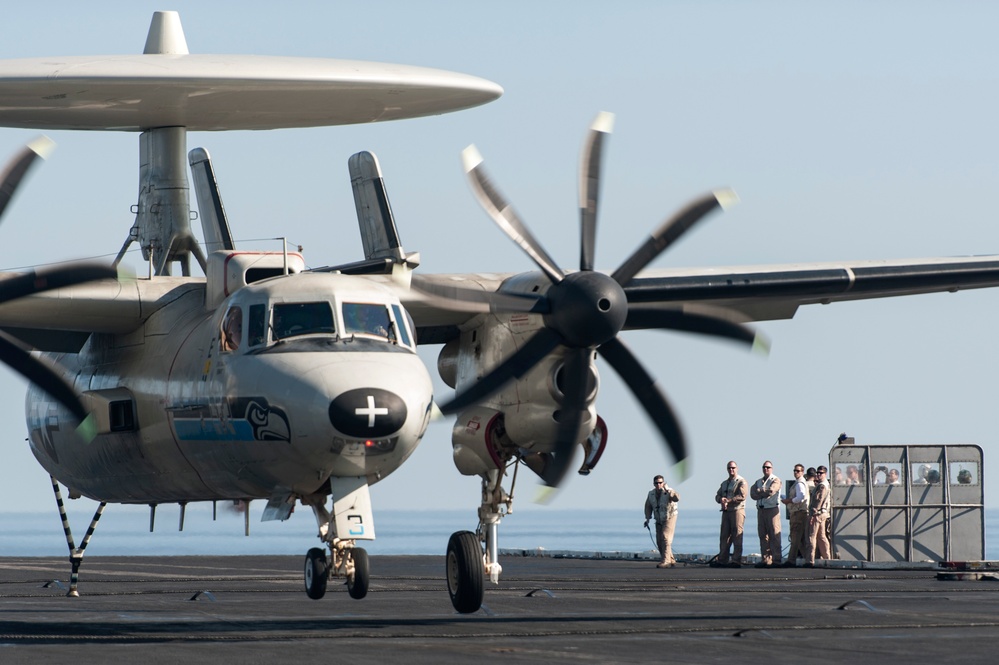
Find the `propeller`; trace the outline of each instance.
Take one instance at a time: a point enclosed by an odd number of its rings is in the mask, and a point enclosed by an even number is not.
[[[87,440],[92,439],[94,432],[93,420],[73,388],[62,376],[57,367],[40,357],[10,334],[0,330],[0,360],[42,389],[71,412],[81,423],[77,431]],[[117,278],[118,271],[110,265],[88,262],[77,262],[4,277],[0,281],[0,304],[30,295],[102,279]],[[0,175],[0,219],[23,179],[37,159],[46,157],[54,147],[54,143],[46,137],[41,137],[28,144],[11,159]]]
[[[457,309],[478,305],[481,311],[529,311],[541,313],[545,326],[518,350],[439,409],[446,414],[455,413],[496,393],[511,381],[521,377],[546,356],[560,347],[564,353],[563,378],[564,398],[556,417],[558,426],[552,464],[541,474],[546,486],[557,487],[567,473],[580,428],[587,415],[588,373],[594,350],[610,364],[648,414],[675,460],[682,463],[688,455],[681,424],[660,386],[618,336],[627,321],[636,327],[677,330],[709,335],[764,349],[760,336],[724,310],[692,309],[665,309],[646,306],[630,307],[624,289],[636,274],[713,211],[726,208],[738,200],[733,190],[721,189],[696,198],[653,230],[649,237],[610,275],[593,271],[602,155],[613,124],[613,114],[600,113],[591,125],[582,155],[579,180],[581,245],[579,271],[568,273],[561,269],[527,228],[484,170],[482,155],[471,145],[463,153],[464,167],[478,201],[495,222],[534,262],[552,284],[544,294],[516,294],[515,308],[509,305],[512,294],[484,292],[415,279],[414,286],[438,301],[452,301]]]

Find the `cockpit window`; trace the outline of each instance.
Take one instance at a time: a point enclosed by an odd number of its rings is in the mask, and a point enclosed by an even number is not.
[[[272,330],[272,336],[275,341],[295,336],[315,334],[336,334],[332,309],[328,302],[313,302],[311,303],[289,303],[275,304],[273,309]]]
[[[238,306],[234,306],[229,308],[223,320],[221,335],[221,340],[222,350],[227,351],[234,351],[238,349],[242,342],[242,309]]]
[[[392,328],[388,310],[384,304],[361,303],[343,303],[342,310],[345,328],[344,335],[348,336],[354,334],[361,334],[374,335],[388,340]]]
[[[398,337],[401,343],[408,347],[412,346],[410,338],[410,334],[408,328],[408,312],[404,318],[401,306],[393,304],[392,307],[398,332]]]
[[[258,346],[264,343],[266,336],[266,309],[264,304],[255,304],[249,306],[248,327],[248,345],[251,347]]]

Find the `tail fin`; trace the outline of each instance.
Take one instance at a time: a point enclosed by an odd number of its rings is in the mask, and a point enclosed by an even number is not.
[[[206,254],[218,250],[235,250],[232,236],[220,195],[214,172],[208,152],[202,148],[195,148],[189,152],[189,161],[192,173],[202,226]]]
[[[394,262],[403,262],[405,258],[387,194],[384,181],[377,158],[373,153],[363,151],[353,155],[347,160],[364,251],[365,259],[390,259]]]

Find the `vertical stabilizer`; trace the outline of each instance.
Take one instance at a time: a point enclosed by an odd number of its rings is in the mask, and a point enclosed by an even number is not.
[[[189,159],[202,227],[205,252],[209,254],[217,250],[231,250],[235,249],[231,232],[222,202],[210,156],[204,148],[195,148],[189,152]]]
[[[144,48],[144,54],[161,54],[184,55],[189,53],[178,11],[156,11],[153,16]]]
[[[405,257],[394,220],[377,157],[372,153],[365,151],[354,154],[349,158],[348,165],[364,252],[366,259],[391,259],[395,261],[404,261]]]

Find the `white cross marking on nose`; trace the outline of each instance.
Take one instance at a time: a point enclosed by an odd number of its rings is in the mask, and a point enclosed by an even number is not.
[[[382,407],[376,408],[375,405],[374,397],[368,394],[367,399],[367,408],[355,408],[355,414],[360,416],[367,415],[368,417],[368,427],[374,427],[375,423],[375,417],[378,415],[388,415],[389,411],[388,408]]]

